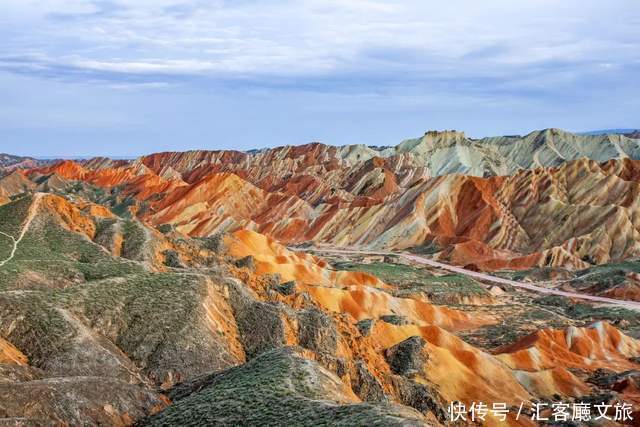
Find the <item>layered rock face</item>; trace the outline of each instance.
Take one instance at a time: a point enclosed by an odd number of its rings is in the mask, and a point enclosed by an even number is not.
[[[544,266],[583,269],[595,264],[621,261],[640,255],[637,200],[640,166],[640,141],[621,135],[579,136],[551,128],[521,137],[469,139],[458,131],[432,132],[390,148],[358,146],[333,147],[320,144],[269,149],[256,152],[204,151],[153,154],[130,162],[95,159],[82,164],[69,161],[4,177],[0,186],[9,196],[24,188],[64,192],[76,180],[88,185],[81,192],[96,202],[106,204],[120,212],[125,209],[154,226],[169,225],[187,235],[198,237],[249,228],[288,244],[311,243],[384,249],[430,248],[441,259],[483,270],[522,269]]]

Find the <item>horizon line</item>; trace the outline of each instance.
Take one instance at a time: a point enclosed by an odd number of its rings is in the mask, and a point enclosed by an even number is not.
[[[631,133],[640,130],[640,127],[598,129],[594,130],[578,131],[571,131],[555,127],[547,127],[538,129],[531,130],[525,133],[515,134],[492,135],[479,137],[472,137],[466,134],[464,130],[453,129],[431,130],[426,131],[420,136],[401,139],[394,145],[381,145],[357,143],[333,144],[315,140],[298,144],[288,144],[267,146],[245,150],[241,150],[230,148],[220,148],[216,149],[202,148],[197,148],[177,150],[162,150],[132,155],[82,154],[69,156],[67,155],[53,155],[21,154],[5,150],[0,150],[0,155],[8,155],[31,158],[37,160],[87,160],[102,157],[114,160],[133,160],[143,156],[156,153],[171,152],[210,151],[235,151],[247,153],[254,151],[258,151],[278,148],[290,146],[301,146],[313,144],[321,144],[329,146],[340,147],[356,145],[363,145],[369,147],[385,148],[394,147],[405,141],[419,138],[431,132],[443,133],[446,132],[456,132],[463,133],[466,138],[473,140],[480,140],[488,138],[501,137],[522,137],[530,134],[536,132],[553,129],[561,130],[575,135],[588,136],[593,136],[609,134],[613,135]]]

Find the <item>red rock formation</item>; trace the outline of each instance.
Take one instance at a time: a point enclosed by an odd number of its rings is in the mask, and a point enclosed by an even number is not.
[[[514,369],[529,371],[545,370],[559,367],[587,369],[591,370],[600,367],[620,370],[631,369],[636,365],[627,360],[640,351],[640,343],[622,333],[606,322],[598,322],[587,328],[579,328],[573,327],[566,330],[542,330],[511,345],[496,350],[502,360]]]

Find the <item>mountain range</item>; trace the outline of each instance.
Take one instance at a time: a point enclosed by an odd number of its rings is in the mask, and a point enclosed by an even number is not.
[[[524,135],[472,139],[457,131],[429,132],[393,147],[331,146],[318,143],[242,152],[229,150],[156,153],[129,160],[102,158],[42,162],[5,154],[0,179],[0,425],[277,425],[451,425],[449,403],[502,402],[510,408],[527,407],[520,418],[513,411],[503,420],[491,413],[483,425],[537,425],[530,408],[536,402],[631,404],[634,418],[640,415],[640,314],[627,303],[640,300],[640,141],[635,134],[575,135],[555,128]],[[396,255],[401,251],[574,295],[589,294],[621,300],[619,305],[587,302],[569,296],[523,291],[431,266],[415,265]]]
[[[427,132],[423,137],[405,141],[395,147],[373,148],[360,145],[336,147],[316,143],[302,146],[288,146],[248,153],[233,151],[162,152],[127,161],[98,158],[82,161],[65,161],[8,174],[0,180],[0,194],[10,197],[28,188],[65,193],[73,186],[86,199],[132,215],[156,226],[170,225],[188,236],[201,237],[243,228],[258,231],[287,244],[317,243],[384,249],[416,249],[428,247],[441,259],[483,270],[557,267],[575,270],[636,257],[639,251],[637,191],[640,150],[639,140],[620,135],[579,136],[552,128],[520,137],[499,137],[473,140],[456,131]]]

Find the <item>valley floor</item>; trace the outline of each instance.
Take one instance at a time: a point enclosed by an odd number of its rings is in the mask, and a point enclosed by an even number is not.
[[[336,254],[348,256],[353,255],[400,257],[414,264],[425,265],[471,277],[482,282],[496,283],[502,285],[506,285],[548,295],[554,295],[569,298],[589,301],[602,304],[627,308],[628,309],[640,311],[640,302],[596,296],[584,293],[563,291],[553,288],[555,281],[545,281],[543,286],[535,282],[525,282],[512,280],[486,273],[471,270],[437,261],[418,255],[405,252],[375,251],[371,251],[353,248],[347,248],[313,247],[308,249],[310,252],[322,254]],[[566,280],[558,280],[557,283],[566,282]]]

